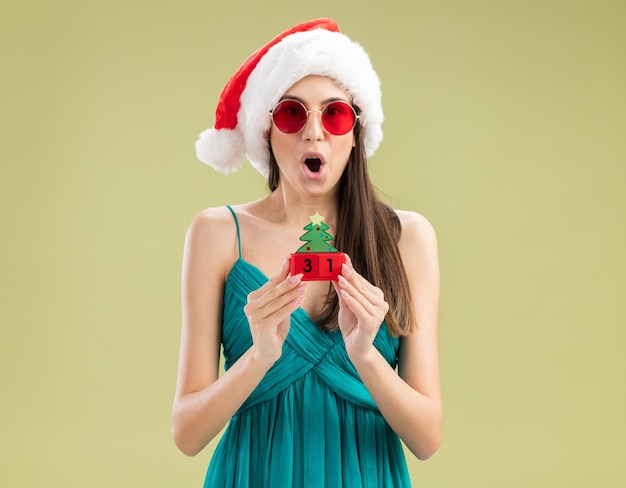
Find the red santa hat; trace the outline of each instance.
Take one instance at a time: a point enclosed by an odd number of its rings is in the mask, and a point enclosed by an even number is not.
[[[244,156],[266,179],[269,173],[269,143],[266,137],[271,125],[270,111],[289,88],[299,80],[309,75],[318,75],[330,77],[348,92],[353,102],[360,110],[360,119],[366,155],[371,156],[376,150],[383,138],[381,126],[384,118],[382,109],[380,83],[367,54],[361,46],[339,32],[337,24],[331,19],[321,18],[299,24],[284,32],[249,56],[228,82],[223,90],[217,107],[214,127],[201,133],[196,143],[197,158],[226,175],[240,168]]]

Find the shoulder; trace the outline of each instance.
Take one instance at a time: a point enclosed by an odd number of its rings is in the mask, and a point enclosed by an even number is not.
[[[234,226],[234,220],[232,215],[226,206],[221,207],[207,208],[197,213],[193,218],[189,226],[188,231],[189,233],[200,234],[204,233],[211,229],[214,231],[227,226]]]
[[[187,240],[194,243],[210,241],[213,245],[221,243],[224,237],[236,234],[236,228],[235,221],[233,216],[227,207],[218,207],[216,208],[207,208],[196,214],[193,218],[187,230]]]
[[[402,231],[398,244],[398,248],[406,271],[410,279],[428,280],[428,282],[437,283],[439,274],[439,258],[437,237],[434,229],[430,222],[423,216],[415,212],[395,210],[400,220]]]
[[[427,218],[417,212],[401,210],[395,210],[396,214],[399,218],[402,230],[399,243],[400,247],[421,248],[428,248],[437,247],[437,236],[434,228]]]
[[[237,247],[237,232],[234,218],[228,208],[224,207],[208,208],[201,211],[194,216],[188,227],[185,240],[185,256],[194,258],[197,265],[212,267],[214,271],[218,269],[225,275],[227,271],[234,263],[238,256]]]

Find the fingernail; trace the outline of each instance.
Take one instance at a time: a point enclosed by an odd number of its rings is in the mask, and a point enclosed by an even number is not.
[[[290,282],[295,283],[299,282],[302,279],[303,275],[302,273],[295,275],[290,277]]]
[[[352,274],[352,271],[346,262],[342,266],[342,274],[349,276]]]
[[[295,304],[300,304],[304,302],[305,298],[304,296],[297,297],[294,301]]]

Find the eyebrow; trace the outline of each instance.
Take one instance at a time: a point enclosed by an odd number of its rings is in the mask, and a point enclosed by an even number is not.
[[[294,100],[299,102],[306,106],[307,106],[306,102],[302,99],[296,96],[286,94],[279,99],[279,103],[280,102],[284,100]],[[321,105],[326,105],[333,102],[338,101],[340,101],[346,103],[351,103],[346,100],[340,97],[331,97],[321,102]]]

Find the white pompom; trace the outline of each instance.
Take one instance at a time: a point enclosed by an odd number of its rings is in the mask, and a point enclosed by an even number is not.
[[[196,154],[199,160],[220,172],[228,174],[238,170],[241,165],[245,155],[244,141],[240,133],[236,130],[232,130],[224,129],[218,130],[211,128],[202,132],[195,144],[196,150]]]

